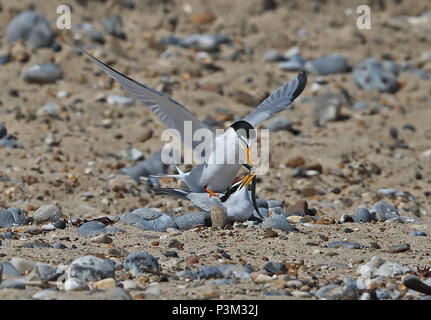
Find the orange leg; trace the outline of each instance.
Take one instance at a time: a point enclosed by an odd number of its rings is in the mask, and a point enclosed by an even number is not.
[[[220,195],[207,188],[207,186],[205,186],[204,189],[204,191],[208,193],[210,198],[214,196],[218,196]]]

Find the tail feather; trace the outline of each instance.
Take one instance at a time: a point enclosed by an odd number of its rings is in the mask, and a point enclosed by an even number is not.
[[[172,196],[178,198],[179,198],[186,200],[190,200],[186,197],[188,196],[190,192],[186,190],[173,188],[157,188],[153,189],[156,195],[165,195]]]

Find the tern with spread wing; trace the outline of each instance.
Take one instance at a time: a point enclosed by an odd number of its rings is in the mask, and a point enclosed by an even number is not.
[[[250,147],[256,136],[255,127],[264,120],[290,107],[292,103],[302,92],[306,86],[307,80],[305,72],[301,72],[295,79],[286,83],[275,91],[245,118],[234,123],[223,133],[211,139],[212,146],[214,151],[205,156],[205,162],[198,164],[192,171],[185,173],[178,169],[178,174],[173,176],[182,180],[191,192],[206,192],[213,196],[218,192],[225,192],[232,183],[237,173],[244,162],[244,158],[251,167]],[[122,87],[141,101],[165,123],[167,127],[178,130],[184,143],[193,150],[201,142],[197,141],[188,142],[184,137],[185,133],[184,121],[189,121],[192,125],[192,131],[199,129],[211,130],[193,115],[182,105],[171,98],[130,78],[108,66],[82,49],[81,50],[85,53],[112,78],[119,82]],[[223,154],[223,158],[219,159],[218,150],[226,150],[226,145],[229,149]]]

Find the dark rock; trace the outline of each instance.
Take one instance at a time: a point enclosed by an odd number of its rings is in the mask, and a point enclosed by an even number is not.
[[[4,54],[0,55],[0,65],[2,65],[6,64],[11,61],[11,55],[9,54]]]
[[[124,263],[124,267],[125,271],[130,271],[133,276],[137,276],[141,274],[146,272],[155,273],[160,273],[160,267],[158,262],[156,258],[150,254],[143,251],[134,253],[130,254],[126,257]]]
[[[362,207],[358,207],[360,208],[357,208],[353,216],[353,221],[356,222],[367,223],[373,220],[374,217],[375,219],[375,216],[373,217],[367,208]]]
[[[389,247],[388,252],[393,253],[400,253],[405,252],[411,249],[411,248],[410,244],[406,243],[402,243],[404,244],[394,245]]]
[[[127,175],[133,178],[136,182],[140,182],[140,177],[147,177],[150,175],[158,175],[165,174],[168,166],[161,161],[161,151],[155,153],[148,158],[140,162],[134,166],[128,168],[124,168],[120,170],[123,174]]]
[[[415,236],[423,236],[427,237],[427,233],[422,231],[415,230],[411,232],[410,235]]]
[[[177,257],[179,257],[177,252],[175,251],[168,251],[163,254],[167,257],[179,258]]]
[[[431,295],[431,286],[428,285],[420,280],[419,277],[411,275],[405,275],[407,276],[403,277],[402,282],[406,287],[410,289],[427,295]]]
[[[113,16],[106,17],[101,20],[101,23],[105,30],[105,31],[114,36],[123,39],[127,38],[126,37],[125,33],[123,31],[123,22],[121,16],[117,15],[111,15]]]
[[[302,216],[309,215],[308,203],[304,200],[298,200],[295,204],[288,206],[286,210],[286,214],[289,216],[295,215],[298,216]]]
[[[34,266],[34,270],[36,274],[41,280],[46,281],[53,281],[57,279],[60,275],[61,274],[57,273],[57,268],[47,264],[37,262]]]
[[[19,280],[11,279],[13,280],[5,280],[0,283],[0,289],[12,289],[25,290],[26,288],[26,286],[24,282]]]
[[[21,272],[14,267],[10,262],[6,261],[0,263],[0,267],[2,270],[3,275],[8,275],[18,277],[22,276]],[[0,277],[1,279],[1,275]]]
[[[67,249],[68,247],[62,243],[58,242],[56,243],[55,243],[51,246],[55,249]]]
[[[12,227],[14,225],[24,225],[27,221],[27,219],[25,211],[23,211],[17,208],[9,208],[5,210],[0,210],[0,228],[8,227]]]
[[[264,265],[264,269],[271,274],[283,274],[287,272],[287,268],[286,267],[283,263],[273,262],[269,262]]]

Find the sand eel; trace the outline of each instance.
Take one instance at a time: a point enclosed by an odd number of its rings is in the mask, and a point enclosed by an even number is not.
[[[232,183],[236,175],[244,162],[239,158],[246,158],[251,164],[250,146],[256,137],[255,127],[261,122],[276,113],[287,109],[299,94],[304,90],[307,80],[305,72],[301,72],[296,78],[276,90],[245,118],[232,124],[224,133],[210,139],[211,146],[208,150],[217,150],[204,156],[206,160],[197,165],[192,171],[185,173],[178,169],[178,174],[165,176],[178,178],[183,181],[191,192],[205,192],[211,196],[217,196],[216,192],[224,192]],[[184,106],[160,92],[144,85],[115,70],[81,49],[85,53],[101,68],[110,76],[120,83],[123,88],[144,103],[153,112],[170,128],[178,130],[185,145],[194,151],[196,146],[200,144],[200,141],[186,141],[185,134],[184,121],[191,121],[193,133],[199,129],[211,130],[187,110]],[[228,148],[222,159],[218,159],[220,154],[216,151],[224,149]]]
[[[158,188],[154,189],[156,195],[167,195],[182,199],[191,201],[196,207],[203,211],[208,212],[215,206],[221,209],[227,216],[231,222],[242,222],[250,219],[254,210],[263,219],[260,214],[256,202],[255,192],[256,182],[256,177],[252,172],[243,179],[232,185],[225,193],[215,197],[208,197],[208,194],[204,192],[193,192],[188,190],[172,188]],[[251,182],[251,190],[247,189]]]

